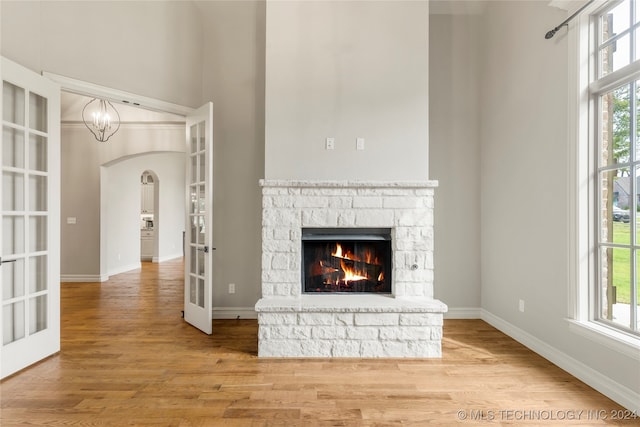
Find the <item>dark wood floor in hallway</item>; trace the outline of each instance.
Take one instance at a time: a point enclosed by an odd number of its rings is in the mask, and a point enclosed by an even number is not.
[[[378,426],[571,425],[640,424],[640,420],[612,421],[611,411],[623,411],[620,406],[480,320],[447,320],[444,325],[443,358],[435,360],[321,359],[258,360],[256,320],[215,320],[213,336],[207,336],[185,323],[181,316],[183,294],[182,259],[158,264],[144,263],[143,270],[118,275],[103,283],[62,283],[62,352],[0,383],[1,402],[0,425],[113,426]]]

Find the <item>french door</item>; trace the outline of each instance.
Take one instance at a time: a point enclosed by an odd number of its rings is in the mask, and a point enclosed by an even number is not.
[[[2,225],[0,229],[0,273],[1,307],[0,328],[2,336],[0,377],[4,378],[58,351],[60,347],[59,218],[60,204],[60,89],[57,84],[5,58],[1,58],[0,75],[2,82],[2,125],[0,163],[2,171],[0,190],[0,214]]]
[[[197,328],[208,334],[212,334],[212,253],[213,248],[212,223],[213,191],[213,104],[208,103],[187,116],[186,127],[186,209],[187,231],[185,237],[185,283],[184,306],[185,320]]]

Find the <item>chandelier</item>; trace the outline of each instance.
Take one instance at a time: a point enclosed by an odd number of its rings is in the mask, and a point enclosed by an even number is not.
[[[85,125],[99,142],[104,142],[117,132],[120,126],[120,117],[117,111],[109,101],[101,99],[94,99],[88,102],[83,109],[82,114],[83,121]]]

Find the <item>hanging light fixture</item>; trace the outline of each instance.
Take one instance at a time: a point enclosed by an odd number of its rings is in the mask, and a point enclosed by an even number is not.
[[[101,99],[94,99],[88,102],[83,109],[82,114],[83,121],[86,126],[98,141],[103,142],[107,141],[111,136],[117,132],[120,126],[120,117],[117,111],[109,101]]]

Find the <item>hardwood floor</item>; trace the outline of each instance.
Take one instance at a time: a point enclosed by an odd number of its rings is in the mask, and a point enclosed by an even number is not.
[[[640,419],[611,420],[623,408],[480,320],[445,320],[442,359],[430,360],[328,359],[303,359],[265,360],[257,358],[257,322],[253,320],[214,321],[214,334],[208,337],[182,321],[182,261],[173,261],[160,264],[144,263],[143,271],[121,274],[104,283],[67,283],[62,285],[62,352],[0,383],[1,403],[0,425],[173,426],[337,426],[558,425],[596,425],[615,424],[640,425]]]

